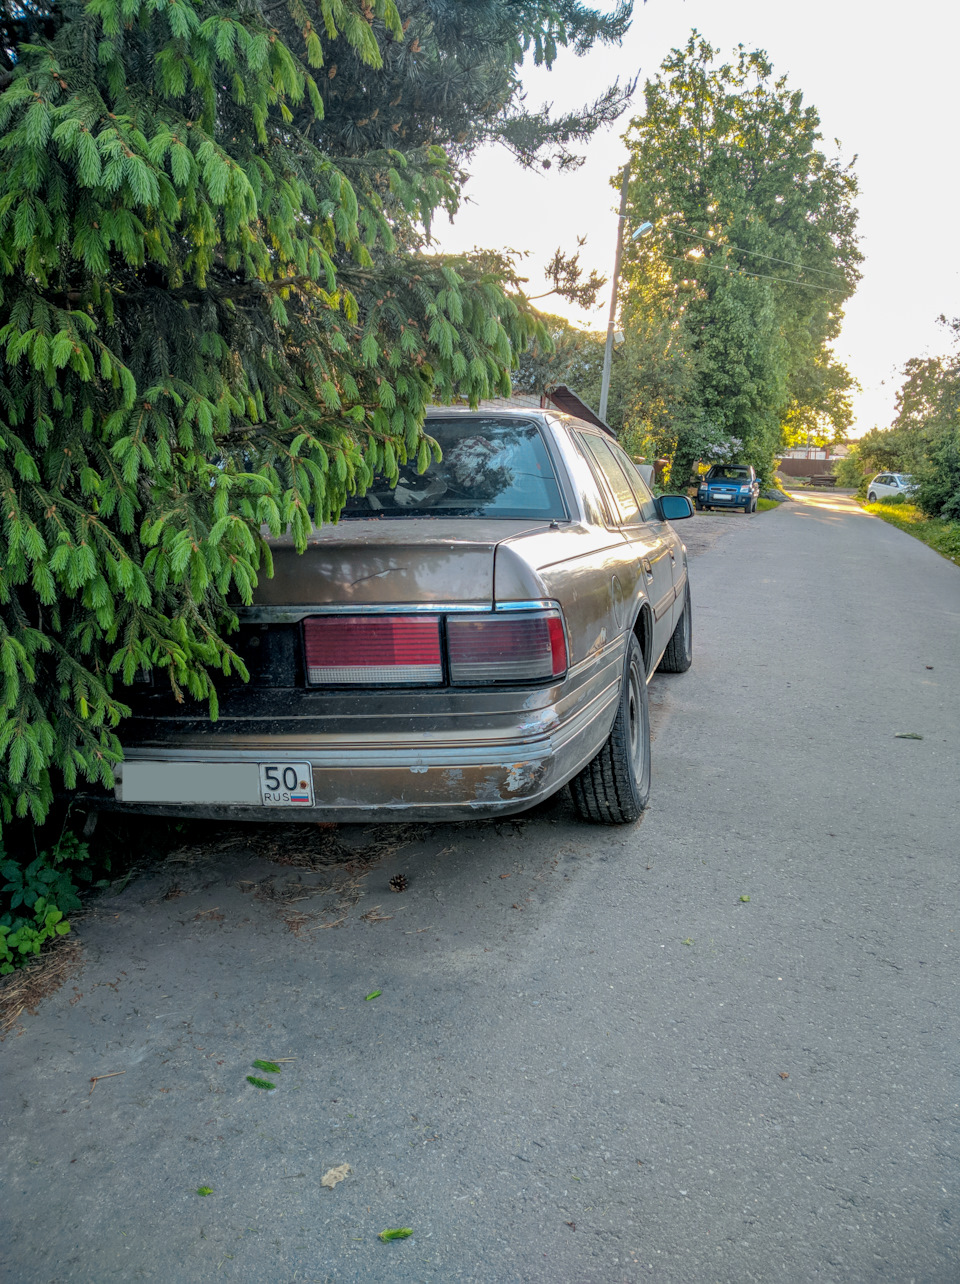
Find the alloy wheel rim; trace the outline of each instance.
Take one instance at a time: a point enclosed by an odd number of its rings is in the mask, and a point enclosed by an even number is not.
[[[631,665],[628,704],[629,731],[631,756],[636,780],[641,782],[644,763],[644,739],[642,733],[642,706],[639,688],[639,682],[643,680],[635,663]]]

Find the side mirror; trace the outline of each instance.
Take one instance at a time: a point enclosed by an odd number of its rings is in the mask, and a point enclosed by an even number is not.
[[[661,520],[673,521],[688,518],[694,515],[694,508],[689,498],[681,495],[664,495],[655,500],[657,511]]]

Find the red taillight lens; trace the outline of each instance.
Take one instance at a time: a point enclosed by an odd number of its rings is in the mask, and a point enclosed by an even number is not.
[[[304,631],[307,677],[311,684],[342,684],[365,685],[384,683],[406,685],[439,684],[443,681],[439,617],[397,616],[332,616],[307,618],[304,622]]]
[[[557,610],[524,615],[507,613],[465,617],[450,616],[446,621],[451,682],[457,685],[472,685],[531,681],[558,677],[567,670],[567,654],[563,622]]]

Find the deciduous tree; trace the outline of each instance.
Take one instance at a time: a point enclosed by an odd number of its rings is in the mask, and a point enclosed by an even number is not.
[[[632,121],[627,137],[633,165],[629,207],[632,223],[653,220],[656,234],[628,244],[623,281],[624,330],[651,314],[665,317],[677,332],[677,344],[691,359],[693,385],[686,422],[679,424],[674,449],[674,479],[684,478],[705,447],[735,438],[743,442],[742,457],[768,476],[785,433],[845,429],[849,421],[849,375],[831,354],[830,345],[840,328],[843,303],[855,290],[860,259],[855,237],[857,184],[850,166],[822,151],[819,115],[773,69],[765,54],[739,48],[732,62],[717,66],[716,50],[694,32],[684,49],[675,50],[645,88],[645,113]]]

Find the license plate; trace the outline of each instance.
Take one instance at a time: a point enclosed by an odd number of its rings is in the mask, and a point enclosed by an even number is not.
[[[732,496],[728,494],[714,494],[713,499],[720,501],[728,501],[732,499]]]
[[[300,762],[281,761],[259,764],[260,792],[262,806],[312,807],[314,803],[312,768],[308,763]]]

